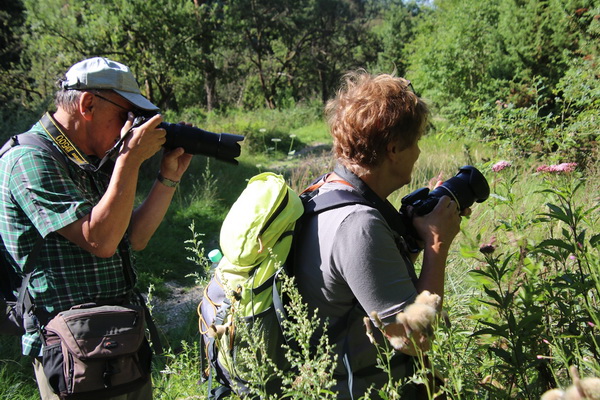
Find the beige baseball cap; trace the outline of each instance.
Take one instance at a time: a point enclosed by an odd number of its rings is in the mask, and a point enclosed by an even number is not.
[[[98,89],[112,90],[127,100],[138,108],[145,110],[158,110],[159,108],[142,95],[134,76],[128,67],[120,63],[101,57],[94,57],[75,64],[66,72],[66,78],[62,83],[62,88],[66,90],[75,90]]]

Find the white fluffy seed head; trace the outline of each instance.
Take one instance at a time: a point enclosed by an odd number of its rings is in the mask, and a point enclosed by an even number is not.
[[[546,392],[542,395],[541,400],[563,400],[563,397],[565,393],[563,390],[557,389],[553,389]]]
[[[432,324],[435,320],[441,301],[441,297],[436,294],[432,294],[426,290],[419,294],[415,300],[416,301],[405,308],[404,312],[397,314],[396,319],[398,323],[401,323],[408,327],[411,331],[417,331],[425,333],[430,333]]]
[[[572,385],[567,389],[564,396],[564,400],[600,400],[600,378],[595,378],[589,377],[587,378],[580,379]]]

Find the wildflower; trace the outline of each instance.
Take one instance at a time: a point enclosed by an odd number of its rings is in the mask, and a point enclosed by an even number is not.
[[[276,143],[281,142],[281,139],[279,138],[272,138],[271,141]]]
[[[260,127],[259,132],[263,133],[267,131],[266,130],[265,128],[261,128]]]
[[[415,300],[415,302],[406,307],[404,311],[396,315],[396,321],[404,325],[407,332],[417,331],[431,336],[433,333],[432,325],[437,315],[437,310],[440,306],[441,300],[440,296],[425,290],[419,294]]]
[[[561,172],[567,173],[574,172],[576,165],[577,167],[577,163],[560,163],[562,164],[552,165],[542,165],[537,168],[536,171],[539,172],[562,173]]]
[[[494,237],[492,237],[489,242],[481,245],[479,249],[479,251],[483,254],[491,254],[495,251],[496,247],[494,244],[496,240],[496,238]]]
[[[495,172],[499,172],[507,168],[512,167],[512,163],[508,161],[504,160],[501,160],[493,165],[492,167],[492,171]]]
[[[485,244],[480,247],[479,251],[484,254],[492,254],[495,250],[495,246],[494,246],[490,244]]]

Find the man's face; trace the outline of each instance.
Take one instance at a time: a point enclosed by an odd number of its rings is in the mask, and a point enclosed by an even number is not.
[[[98,129],[94,135],[96,144],[96,148],[100,154],[95,154],[100,157],[113,146],[120,138],[122,128],[127,120],[129,112],[135,112],[135,107],[122,97],[111,91],[106,91],[101,93],[95,92],[91,92],[94,96],[94,103],[96,110],[97,125]]]

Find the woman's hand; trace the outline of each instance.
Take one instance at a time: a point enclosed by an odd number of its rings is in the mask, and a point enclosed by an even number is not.
[[[439,200],[437,205],[430,213],[423,216],[415,216],[413,219],[413,224],[419,236],[427,246],[440,246],[448,248],[460,230],[460,224],[462,216],[470,215],[471,211],[469,207],[461,212],[458,208],[456,202],[452,200],[447,196],[442,196]]]

